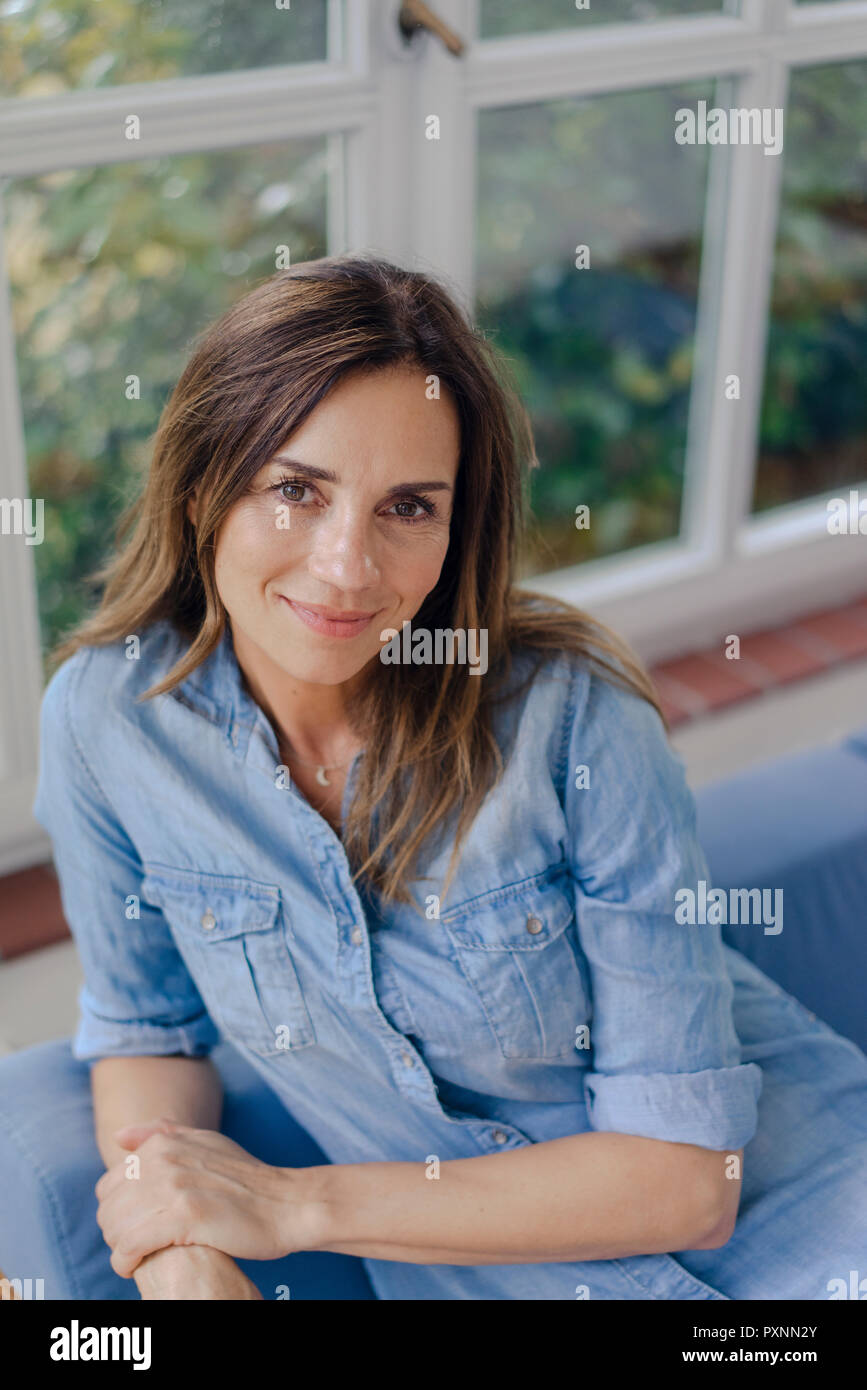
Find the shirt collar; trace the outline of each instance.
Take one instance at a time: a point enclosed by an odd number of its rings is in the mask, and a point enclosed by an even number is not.
[[[240,668],[235,654],[230,622],[227,616],[221,637],[213,651],[182,681],[169,693],[229,733],[239,722],[250,725],[255,722],[258,707],[243,687]]]

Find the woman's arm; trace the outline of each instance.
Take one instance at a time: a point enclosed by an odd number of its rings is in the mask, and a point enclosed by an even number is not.
[[[182,1056],[145,1056],[137,1057],[105,1057],[94,1062],[90,1071],[96,1141],[107,1169],[129,1155],[113,1138],[114,1132],[123,1126],[165,1116],[201,1129],[219,1129],[222,1103],[222,1087],[219,1074],[209,1059]],[[208,1246],[193,1245],[160,1249],[147,1256],[135,1271],[134,1279],[144,1300],[257,1298],[258,1293],[230,1257]]]
[[[238,1258],[273,1259],[298,1250],[323,1250],[412,1263],[473,1265],[595,1260],[721,1246],[732,1234],[738,1205],[742,1154],[612,1132],[586,1132],[503,1153],[443,1162],[433,1177],[430,1156],[420,1162],[394,1161],[292,1168],[271,1168],[219,1133],[162,1121],[132,1127],[119,1137],[128,1149],[142,1154],[142,1178],[133,1190],[119,1161],[98,1183],[99,1223],[112,1250],[112,1266],[128,1278],[150,1252],[170,1246],[208,1245]]]
[[[315,1249],[414,1263],[467,1265],[596,1260],[680,1250],[714,1248],[725,1243],[733,1232],[741,1180],[726,1178],[730,1154],[616,1133],[587,1132],[500,1154],[442,1162],[438,1178],[428,1178],[429,1164],[396,1162],[337,1165],[305,1170],[322,1235]]]
[[[203,1125],[219,1123],[219,1079],[202,1057],[219,1037],[160,912],[143,898],[143,868],[136,850],[87,756],[86,748],[99,748],[105,719],[122,715],[126,698],[118,668],[128,674],[129,664],[109,647],[83,649],[56,671],[44,692],[40,718],[40,767],[34,815],[51,835],[65,918],[75,939],[84,974],[84,988],[79,995],[80,1017],[71,1049],[76,1060],[93,1060],[92,1077],[96,1140],[107,1166],[117,1165],[127,1152],[114,1143],[113,1130],[127,1123],[164,1114],[185,1115]],[[135,1274],[143,1299],[258,1298],[258,1292],[227,1254],[203,1248],[154,1253]],[[128,1189],[144,1184],[124,1181]]]

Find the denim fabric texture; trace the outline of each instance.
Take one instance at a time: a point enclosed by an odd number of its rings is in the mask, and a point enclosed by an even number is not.
[[[675,893],[710,879],[683,770],[652,707],[564,655],[546,660],[527,690],[497,708],[495,731],[507,765],[463,842],[459,868],[446,896],[442,891],[454,833],[448,826],[408,885],[413,904],[387,904],[369,885],[354,886],[341,839],[298,791],[283,782],[275,731],[242,682],[229,627],[216,651],[174,691],[142,703],[135,698],[167,673],[187,644],[165,621],[142,633],[139,658],[128,660],[125,645],[81,649],[56,672],[43,696],[37,817],[52,837],[64,908],[85,970],[74,1058],[208,1053],[225,1037],[250,1061],[331,1162],[450,1159],[495,1153],[593,1129],[745,1152],[742,1206],[735,1237],[720,1249],[595,1261],[473,1267],[364,1260],[379,1298],[576,1298],[637,1299],[828,1298],[827,1282],[867,1268],[867,1056],[833,1032],[722,940],[719,926],[675,922]],[[344,812],[357,775],[357,757],[347,776]],[[527,654],[516,654],[515,676],[523,675]]]

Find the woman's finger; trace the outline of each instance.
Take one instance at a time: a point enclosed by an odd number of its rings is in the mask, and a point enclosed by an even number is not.
[[[122,1182],[139,1179],[140,1171],[131,1169],[128,1156],[120,1159],[104,1172],[94,1186],[95,1194],[100,1202],[113,1193]],[[158,1134],[175,1137],[170,1131],[160,1128],[166,1122],[159,1120],[140,1126],[128,1126],[114,1132],[120,1146],[131,1151],[142,1148],[148,1139]],[[133,1130],[139,1130],[142,1132],[134,1136]],[[157,1155],[148,1153],[147,1157],[150,1159]],[[126,1136],[126,1142],[117,1136]]]
[[[184,1131],[185,1127],[166,1117],[161,1117],[155,1120],[144,1122],[139,1122],[124,1126],[114,1131],[113,1137],[121,1147],[132,1150],[136,1148],[154,1133],[163,1133],[169,1135],[179,1134]]]
[[[149,1214],[134,1225],[127,1227],[112,1248],[110,1263],[117,1274],[124,1278],[130,1278],[140,1262],[149,1254],[170,1245],[183,1245],[193,1243],[189,1238],[177,1214],[164,1209]]]

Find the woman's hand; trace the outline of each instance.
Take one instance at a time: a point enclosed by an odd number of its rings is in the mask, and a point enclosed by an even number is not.
[[[231,1257],[216,1249],[200,1246],[168,1246],[145,1257],[136,1269],[134,1278],[144,1301],[262,1301],[262,1294]]]
[[[111,1265],[121,1277],[130,1277],[144,1256],[168,1246],[205,1245],[239,1258],[274,1259],[298,1249],[314,1249],[314,1202],[310,1200],[308,1175],[316,1170],[275,1168],[256,1159],[231,1140],[215,1131],[194,1129],[163,1118],[152,1123],[127,1126],[115,1132],[114,1139],[123,1148],[136,1151],[137,1165],[127,1156],[101,1176],[94,1190],[100,1201],[96,1219],[112,1252]]]

